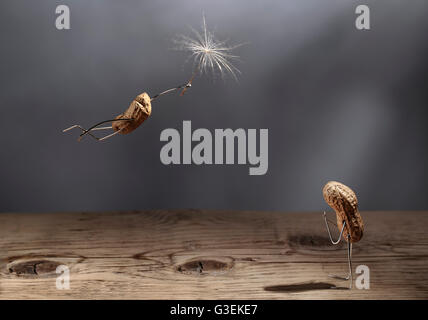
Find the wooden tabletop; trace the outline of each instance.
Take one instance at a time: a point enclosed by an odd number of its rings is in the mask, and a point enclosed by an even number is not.
[[[370,290],[348,289],[348,282],[329,278],[330,273],[345,274],[347,270],[346,243],[335,246],[330,244],[321,212],[305,213],[187,210],[101,213],[0,213],[0,299],[44,299],[48,298],[67,299],[79,298],[102,299],[371,299],[428,299],[428,212],[361,212],[365,225],[365,234],[361,241],[354,245],[353,256],[354,268],[364,264],[370,269]],[[58,265],[68,266],[70,274],[70,290],[59,290],[56,286]]]

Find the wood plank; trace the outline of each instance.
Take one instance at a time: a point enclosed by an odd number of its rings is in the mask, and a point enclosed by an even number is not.
[[[365,223],[364,238],[354,246],[354,266],[364,264],[370,268],[370,290],[331,289],[332,286],[345,287],[349,283],[327,277],[331,273],[344,274],[347,270],[345,244],[334,246],[329,243],[321,213],[297,213],[189,210],[97,213],[0,213],[0,299],[69,299],[73,298],[136,299],[372,299],[428,299],[428,212],[361,212]],[[70,290],[56,290],[56,267],[61,264],[70,267]]]

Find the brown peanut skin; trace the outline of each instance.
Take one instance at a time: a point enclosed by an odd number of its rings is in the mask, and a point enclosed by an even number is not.
[[[364,224],[358,209],[358,203],[356,195],[352,189],[341,183],[334,181],[330,181],[323,187],[323,196],[328,205],[334,209],[336,213],[338,227],[341,232],[343,224],[344,220],[346,224],[343,232],[343,236],[346,241],[348,240],[348,235],[350,235],[350,242],[357,242],[362,238],[364,229]]]
[[[127,134],[131,132],[141,125],[151,114],[151,99],[148,94],[144,92],[136,97],[131,103],[127,110],[123,113],[117,116],[115,119],[134,119],[127,121],[112,121],[112,127],[114,131],[120,131],[121,134]]]

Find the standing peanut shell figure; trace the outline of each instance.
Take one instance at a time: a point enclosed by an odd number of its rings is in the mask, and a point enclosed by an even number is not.
[[[347,276],[341,277],[333,276],[333,277],[345,280],[350,280],[350,288],[352,288],[353,279],[352,270],[352,243],[360,241],[363,235],[364,227],[363,221],[358,209],[358,201],[355,192],[347,186],[339,182],[334,181],[330,181],[323,187],[323,196],[327,204],[332,208],[333,208],[336,214],[337,225],[333,222],[327,219],[325,211],[323,214],[328,233],[332,244],[337,245],[340,241],[342,237],[347,241],[348,250],[348,260],[349,272]],[[329,226],[329,223],[336,225],[340,233],[338,240],[334,241],[332,238]]]

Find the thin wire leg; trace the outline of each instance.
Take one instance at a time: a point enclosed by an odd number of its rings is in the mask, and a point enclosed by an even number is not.
[[[348,265],[349,269],[348,273],[345,277],[336,275],[332,275],[332,274],[328,275],[329,277],[346,281],[350,279],[350,288],[351,290],[353,281],[352,268],[352,245],[349,233],[347,236],[347,245],[348,261]],[[342,237],[343,233],[346,223],[346,221],[343,221],[343,223],[341,231],[339,237],[337,241],[332,240],[331,232],[329,227],[328,222],[332,223],[331,221],[327,219],[325,211],[323,215],[329,236],[329,237],[333,245],[337,245],[340,241]]]
[[[68,128],[63,130],[63,132],[66,132],[75,128],[79,128],[80,129],[84,132],[88,131],[79,125],[74,125]],[[97,140],[98,138],[92,134],[90,133],[88,133],[91,137]]]
[[[124,129],[120,129],[120,130],[114,132],[114,133],[106,135],[106,136],[99,138],[94,136],[90,133],[87,133],[96,139],[98,141],[102,141],[107,139],[121,132]],[[78,139],[79,142],[81,140],[83,136],[80,136]],[[106,129],[108,129],[107,127]]]
[[[72,129],[77,128],[81,129],[83,133],[79,136],[78,140],[79,142],[82,138],[84,134],[88,134],[93,138],[98,141],[102,141],[107,139],[121,132],[123,130],[121,129],[119,130],[114,132],[114,133],[107,135],[101,138],[99,138],[92,134],[90,131],[101,130],[105,130],[112,129],[112,127],[111,126],[107,127],[95,128],[88,129],[88,130],[84,128],[79,125],[74,125],[62,131],[65,132],[66,132]]]
[[[121,129],[113,133],[98,139],[98,141],[102,141],[107,139],[121,132],[123,130]]]
[[[344,220],[342,227],[338,240],[334,241],[332,238],[331,232],[329,227],[328,222],[332,223],[331,222],[331,221],[326,218],[326,214],[324,210],[323,218],[324,217],[325,222],[329,237],[333,245],[337,245],[340,241],[342,237],[343,233],[346,223]]]
[[[103,130],[112,129],[112,126],[109,126],[105,127],[93,128],[91,131]]]
[[[98,123],[94,125],[80,135],[79,140],[80,141],[84,135],[88,134],[89,132],[93,130],[100,125],[105,123],[117,121],[132,121],[135,119],[115,119],[111,120],[106,120]],[[98,137],[97,140],[99,140]]]
[[[352,243],[350,237],[350,235],[348,235],[348,259],[349,273],[348,278],[350,278],[350,289],[352,289],[353,284],[353,280],[352,257]]]
[[[345,276],[341,276],[329,274],[329,277],[345,281],[350,280],[351,280],[350,288],[352,288],[353,277],[352,272],[352,264],[351,255],[352,247],[352,243],[348,241],[348,269],[349,267],[348,274]]]

